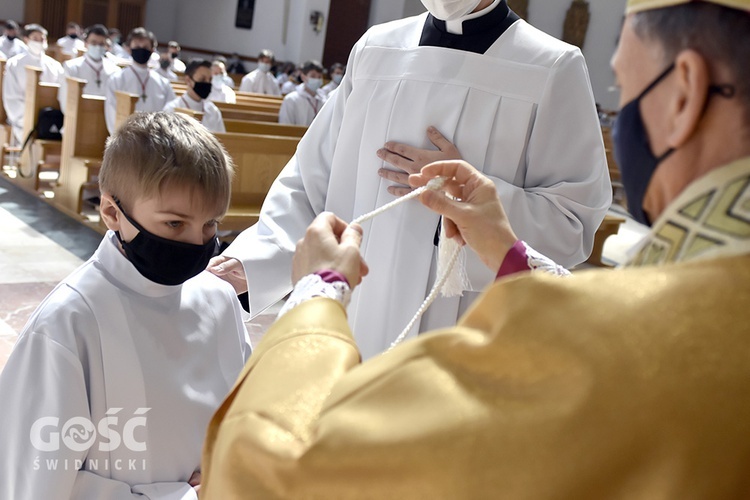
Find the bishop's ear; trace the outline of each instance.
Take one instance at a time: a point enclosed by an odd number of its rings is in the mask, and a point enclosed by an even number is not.
[[[672,102],[670,106],[670,111],[673,116],[671,132],[668,139],[669,145],[673,148],[678,149],[686,143],[697,130],[705,112],[711,82],[710,67],[705,58],[698,52],[694,50],[683,50],[677,57],[675,63],[675,69],[677,81],[675,91],[672,96]]]
[[[107,227],[109,229],[115,231],[120,231],[121,221],[121,214],[112,195],[111,194],[102,192],[101,194],[100,213],[101,219]]]

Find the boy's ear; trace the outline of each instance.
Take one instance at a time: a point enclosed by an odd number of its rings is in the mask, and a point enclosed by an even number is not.
[[[100,213],[101,219],[107,227],[109,229],[115,231],[120,231],[121,227],[121,214],[112,196],[107,193],[101,193]]]

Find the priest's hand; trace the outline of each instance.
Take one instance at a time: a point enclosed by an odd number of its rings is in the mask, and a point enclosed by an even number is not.
[[[350,225],[330,212],[323,212],[315,218],[302,239],[298,241],[292,265],[292,280],[295,284],[303,277],[316,272],[326,270],[337,271],[345,276],[351,289],[354,289],[369,272],[368,267],[360,255],[360,247],[362,236],[362,229],[358,224]]]
[[[211,258],[206,269],[213,274],[223,279],[232,285],[238,294],[247,292],[248,287],[244,268],[239,260],[221,255]]]
[[[455,145],[449,141],[434,127],[429,127],[426,134],[431,141],[439,150],[421,149],[395,142],[389,142],[377,152],[377,156],[401,171],[396,171],[385,168],[379,169],[378,174],[385,179],[395,182],[395,185],[388,187],[388,192],[396,196],[402,196],[411,192],[413,188],[409,186],[409,175],[418,173],[426,165],[437,161],[450,160],[460,160],[461,156]]]
[[[425,206],[444,216],[446,235],[470,246],[493,272],[497,272],[501,265],[506,254],[518,239],[512,229],[505,213],[494,183],[468,163],[463,161],[442,161],[425,166],[419,174],[410,175],[409,182],[414,188],[426,185],[428,181],[436,177],[447,177],[442,191],[426,190],[419,199]]]

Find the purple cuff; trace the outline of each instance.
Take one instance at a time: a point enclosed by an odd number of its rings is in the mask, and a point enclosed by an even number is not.
[[[524,243],[520,240],[518,240],[507,253],[501,265],[496,277],[497,279],[520,272],[529,271],[528,259]]]
[[[349,287],[350,285],[346,277],[341,273],[337,271],[331,270],[322,270],[313,274],[320,276],[323,281],[327,283],[342,282],[346,283]]]

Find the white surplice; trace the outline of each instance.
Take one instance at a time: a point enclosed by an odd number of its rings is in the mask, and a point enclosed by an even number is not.
[[[248,281],[252,314],[257,314],[291,290],[290,271],[295,244],[315,216],[328,210],[348,221],[395,199],[386,190],[392,183],[377,176],[379,167],[389,167],[375,155],[388,140],[433,149],[425,134],[431,124],[456,144],[463,158],[487,174],[495,183],[513,227],[519,237],[566,267],[582,262],[590,253],[595,233],[610,204],[611,190],[601,133],[585,62],[579,50],[547,35],[519,19],[484,54],[418,45],[427,14],[372,27],[353,48],[342,84],[325,105],[298,146],[297,153],[278,177],[265,200],[259,223],[242,233],[224,254],[243,261]],[[371,272],[354,292],[348,316],[361,351],[366,358],[382,352],[410,320],[429,291],[438,217],[415,200],[365,223],[361,252]],[[432,306],[419,328],[454,324],[459,313],[473,297],[442,299]],[[482,290],[495,276],[471,251],[466,261],[472,291]],[[433,315],[442,316],[434,323],[428,319]]]
[[[67,84],[66,77],[70,76],[76,78],[86,80],[86,84],[83,89],[83,94],[90,95],[105,96],[106,88],[109,78],[121,69],[115,63],[108,58],[104,57],[98,61],[86,55],[67,61],[63,64],[64,76],[61,81],[58,97],[60,108],[64,114],[67,95]]]
[[[136,112],[153,112],[163,110],[166,104],[176,98],[170,82],[154,71],[134,65],[122,69],[110,77],[106,92],[105,117],[108,130],[110,134],[114,133],[116,114],[116,100],[115,91],[119,90],[140,96],[145,94],[146,98],[139,98],[135,108]]]
[[[26,67],[31,66],[42,69],[39,82],[60,84],[63,77],[63,69],[60,63],[54,59],[44,54],[39,57],[34,56],[30,53],[24,52],[13,57],[7,61],[3,82],[3,104],[6,111],[8,122],[12,127],[14,136],[17,142],[21,143],[24,139],[23,132],[26,92]]]
[[[9,59],[28,50],[26,45],[20,38],[16,37],[11,40],[5,34],[0,37],[0,51],[5,54],[6,58]]]
[[[17,500],[60,499],[197,499],[195,491],[186,482],[200,466],[201,450],[207,424],[239,374],[250,349],[235,293],[230,286],[205,272],[179,286],[162,286],[143,278],[119,250],[114,233],[108,233],[91,259],[57,286],[32,315],[0,376],[0,448],[4,456],[0,464],[0,498]],[[107,426],[121,438],[120,446],[112,433],[105,437],[100,426],[108,411],[113,418]],[[54,433],[59,433],[59,450],[51,451],[37,443],[54,443]],[[55,418],[36,431],[33,426],[40,418]],[[93,423],[97,431],[87,433],[84,419]],[[93,445],[83,450],[75,448],[89,444],[93,438]],[[66,425],[76,417],[79,425]],[[105,447],[112,440],[111,451]]]
[[[79,38],[72,38],[66,35],[66,36],[59,38],[56,43],[62,50],[63,54],[69,55],[75,57],[77,56],[79,51],[85,50],[85,42]]]
[[[259,69],[257,69],[243,76],[239,87],[239,91],[279,96],[281,95],[280,89],[274,77],[268,72],[264,72]]]
[[[184,108],[202,112],[203,116],[201,123],[210,131],[216,133],[224,133],[226,131],[221,112],[217,106],[212,102],[206,99],[199,101],[193,99],[186,93],[182,96],[177,98],[168,103],[162,111],[169,112],[174,112],[176,108]]]
[[[207,99],[213,102],[236,103],[236,94],[234,90],[229,86],[225,84],[220,85],[222,86],[212,85],[212,89]]]
[[[304,83],[297,86],[294,92],[287,94],[282,102],[279,113],[279,123],[303,126],[309,126],[313,121],[315,117],[322,108],[325,102],[325,97],[322,92],[317,91],[314,96],[307,91]]]

